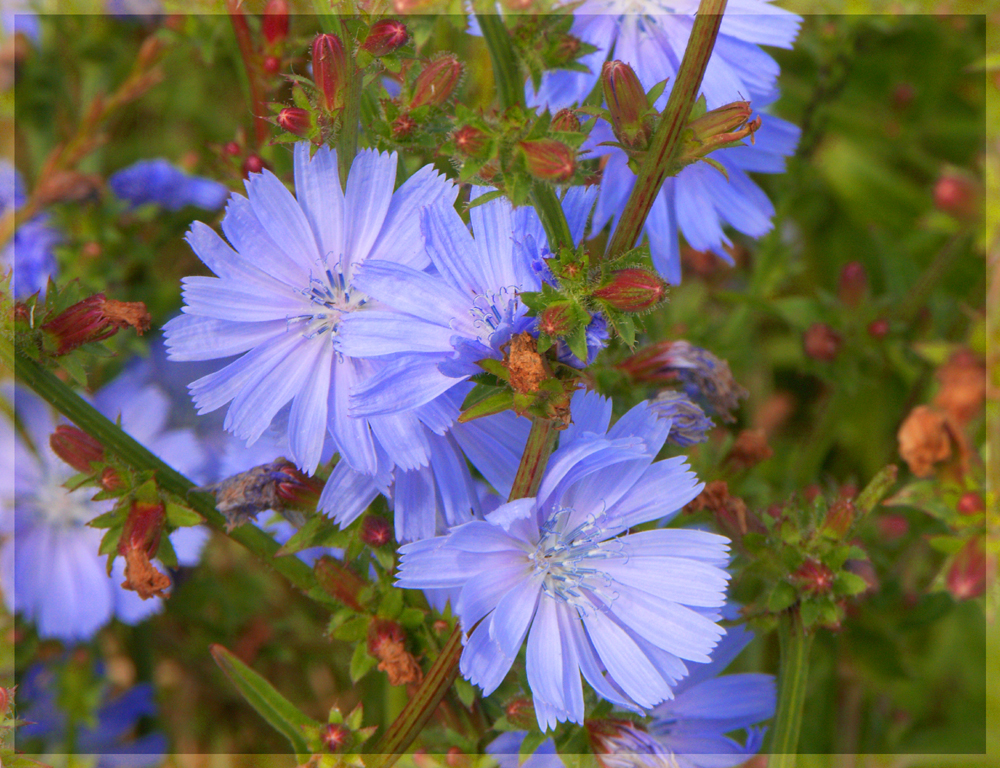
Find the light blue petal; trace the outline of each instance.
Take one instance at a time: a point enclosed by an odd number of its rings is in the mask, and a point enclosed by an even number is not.
[[[655,200],[645,225],[645,231],[648,236],[652,261],[655,269],[670,285],[679,285],[681,281],[681,263],[679,245],[679,228],[677,220],[675,204],[675,178],[667,178]]]
[[[344,354],[354,357],[374,357],[413,353],[451,353],[453,349],[452,338],[455,333],[451,327],[393,311],[368,310],[351,314],[341,322],[342,332],[338,338],[338,349]]]
[[[671,695],[670,687],[626,631],[599,611],[590,611],[583,618],[587,633],[601,661],[610,674],[628,696],[640,706],[648,709]]]
[[[508,498],[530,429],[530,421],[509,411],[493,416],[480,418],[464,424],[455,424],[452,434],[470,461],[503,498]]]
[[[463,628],[468,629],[475,626],[478,621],[495,609],[504,596],[523,584],[530,573],[530,568],[524,558],[510,560],[503,566],[475,574],[464,584],[458,600],[454,607],[456,614],[460,617]]]
[[[609,509],[606,517],[608,525],[620,530],[658,519],[668,520],[699,494],[704,487],[693,472],[688,471],[683,456],[653,463],[637,482],[632,493],[620,500],[613,509]]]
[[[331,432],[343,459],[356,471],[372,474],[377,472],[379,464],[374,441],[367,420],[363,418],[355,418],[348,409],[352,391],[360,381],[370,375],[370,367],[363,364],[363,361],[348,357],[341,357],[334,366],[332,385],[329,393],[328,410]]]
[[[348,178],[345,196],[345,227],[344,250],[341,265],[345,280],[350,284],[353,266],[367,258],[385,221],[392,197],[396,173],[397,153],[380,153],[372,149],[360,151],[354,160]]]
[[[435,493],[432,474],[427,468],[409,471],[396,470],[393,497],[395,516],[395,533],[397,541],[404,542],[431,538],[435,535],[437,528]]]
[[[318,149],[310,160],[310,143],[298,142],[294,150],[294,174],[297,200],[313,232],[324,264],[331,267],[340,263],[344,251],[345,209],[344,195],[340,183],[336,151],[325,146]]]
[[[465,320],[470,335],[476,334],[468,318],[472,302],[469,294],[458,291],[439,277],[406,266],[371,259],[358,268],[354,280],[354,286],[366,294],[402,313],[442,326]],[[353,316],[366,316],[368,312],[360,312]]]
[[[414,355],[399,356],[387,364],[355,390],[350,399],[351,414],[358,416],[372,416],[410,410],[426,404],[464,380],[443,375],[438,369],[438,364],[442,359],[441,355]]]
[[[332,516],[333,520],[343,529],[355,521],[367,508],[379,493],[376,476],[354,471],[345,460],[335,466],[323,488],[317,507],[323,512]]]
[[[609,608],[635,635],[643,638],[652,644],[680,658],[704,663],[710,660],[710,653],[724,633],[722,628],[691,610],[673,602],[640,590],[626,589],[618,591]],[[724,602],[724,592],[718,594],[719,603]]]
[[[222,229],[227,239],[246,262],[256,266],[282,283],[296,290],[308,284],[309,276],[314,270],[314,264],[301,264],[288,256],[280,246],[274,241],[257,216],[248,199],[238,195],[233,195],[228,204],[222,222]]]
[[[245,183],[251,206],[256,217],[271,239],[292,262],[307,272],[316,272],[324,262],[318,248],[313,231],[300,205],[275,175],[266,170],[259,174],[251,174]]]
[[[460,660],[460,671],[465,678],[482,689],[484,697],[490,695],[502,682],[513,663],[514,659],[503,655],[497,642],[489,636],[489,622],[482,622],[468,639]]]
[[[478,261],[478,248],[461,217],[452,209],[433,208],[423,209],[421,220],[421,229],[429,258],[443,278],[462,294],[472,297],[482,294],[488,285]]]
[[[328,418],[328,402],[334,355],[332,340],[325,338],[314,353],[312,363],[300,373],[306,385],[300,387],[295,395],[289,417],[288,428],[290,454],[295,463],[308,474],[313,474],[320,463],[327,432]],[[289,377],[293,374],[288,370]]]
[[[528,571],[523,579],[501,599],[490,619],[490,635],[498,644],[505,656],[516,657],[529,628],[541,595],[541,584],[544,572],[534,574]]]
[[[302,314],[303,298],[285,290],[270,290],[260,285],[256,291],[250,286],[211,277],[196,276],[182,278],[183,295],[187,305],[182,310],[188,314],[238,322],[259,322],[294,318]],[[274,282],[273,286],[277,289],[281,284]]]
[[[167,322],[163,327],[169,359],[179,361],[209,360],[241,354],[257,346],[268,343],[288,332],[288,323],[284,319],[261,323],[236,323],[181,314]]]
[[[556,726],[558,722],[569,720],[579,724],[583,723],[584,710],[583,693],[575,645],[571,639],[563,636],[560,626],[560,618],[578,623],[578,618],[568,615],[572,610],[552,599],[546,598],[540,601],[528,638],[526,658],[526,673],[533,696],[539,728],[543,731]],[[540,703],[548,706],[539,708]],[[560,613],[568,614],[561,617]]]

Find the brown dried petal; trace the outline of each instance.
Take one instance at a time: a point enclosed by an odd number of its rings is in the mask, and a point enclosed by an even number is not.
[[[927,406],[922,405],[914,408],[898,430],[899,452],[913,473],[919,477],[927,477],[933,474],[934,464],[948,459],[951,455],[951,439],[945,415]]]

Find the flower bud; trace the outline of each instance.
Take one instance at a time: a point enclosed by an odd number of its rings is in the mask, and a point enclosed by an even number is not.
[[[446,754],[445,762],[449,768],[464,768],[469,765],[469,759],[457,746],[451,746]]]
[[[827,362],[833,361],[839,353],[841,346],[841,337],[828,325],[824,323],[813,323],[805,332],[803,336],[803,346],[806,356],[818,361]]]
[[[332,113],[342,108],[344,104],[344,93],[347,83],[348,58],[340,38],[332,34],[319,34],[314,41],[312,51],[313,78],[320,95],[320,105],[328,113]]]
[[[889,321],[883,318],[879,318],[872,321],[867,327],[867,331],[870,337],[877,339],[881,339],[888,335],[890,328]]]
[[[465,125],[455,131],[451,137],[459,153],[467,157],[478,157],[487,149],[488,141],[488,136],[481,130],[471,125]]]
[[[609,283],[592,292],[593,296],[605,302],[617,310],[628,312],[638,312],[651,308],[660,302],[666,296],[666,286],[659,277],[641,268],[627,268],[613,273]]]
[[[124,488],[124,483],[118,471],[112,467],[105,467],[100,476],[99,483],[104,490],[109,492],[113,492]]]
[[[974,515],[985,511],[985,504],[982,496],[975,492],[966,492],[960,498],[956,506],[956,510],[963,515]]]
[[[348,744],[352,741],[350,730],[342,724],[330,723],[321,728],[320,737],[323,744],[329,752],[336,753],[346,748]]]
[[[360,601],[360,592],[367,586],[365,581],[360,578],[345,566],[329,556],[323,556],[316,563],[314,567],[317,583],[328,594],[341,602],[353,611],[360,612],[364,609]]]
[[[955,169],[951,169],[944,172],[937,182],[934,189],[934,204],[937,209],[961,221],[968,222],[976,221],[982,214],[982,191],[981,186],[976,178],[965,172]]]
[[[263,65],[263,70],[269,74],[276,74],[281,70],[282,64],[281,58],[276,56],[268,56],[264,58]]]
[[[753,140],[753,133],[760,128],[762,122],[760,116],[749,122],[752,111],[748,101],[741,101],[731,103],[710,111],[688,124],[687,129],[692,132],[682,153],[682,160],[689,162],[701,158],[718,148],[731,145],[748,136]]]
[[[833,586],[834,575],[830,568],[821,562],[809,559],[792,574],[791,578],[803,591],[815,594],[821,594],[829,592]]]
[[[981,596],[985,592],[986,570],[986,559],[984,545],[984,537],[976,536],[968,541],[955,556],[948,569],[945,580],[948,591],[958,600],[965,600]]]
[[[296,107],[289,107],[281,110],[277,116],[276,121],[282,129],[288,132],[301,137],[307,136],[310,132],[312,127],[312,122],[310,113],[304,109]]]
[[[261,157],[255,154],[249,154],[242,165],[243,174],[259,173],[265,168],[264,163]]]
[[[653,132],[647,118],[650,107],[646,94],[633,69],[627,64],[618,60],[607,62],[603,65],[601,77],[605,99],[611,118],[613,132],[618,140],[629,149],[646,150]]]
[[[268,44],[272,46],[279,44],[287,37],[289,26],[289,8],[287,0],[269,0],[263,11],[262,28],[263,34]]]
[[[435,59],[427,64],[414,81],[413,93],[410,103],[410,108],[415,109],[424,106],[440,106],[445,103],[455,90],[457,86],[463,71],[463,66],[454,54],[449,53]]]
[[[554,115],[550,124],[551,131],[566,132],[579,132],[581,129],[581,123],[574,110],[566,108],[560,110]]]
[[[92,472],[91,463],[103,461],[104,457],[103,448],[100,442],[76,427],[67,425],[59,425],[49,439],[50,446],[55,454],[70,466],[82,473],[88,473]]]
[[[360,533],[360,537],[363,542],[374,548],[384,546],[393,541],[394,535],[392,525],[386,518],[374,515],[368,515],[363,519]]]
[[[572,328],[573,320],[570,302],[559,302],[548,306],[540,313],[538,325],[540,331],[550,336],[560,336],[565,334]]]
[[[364,41],[361,45],[361,49],[376,57],[384,56],[396,50],[407,43],[409,39],[409,33],[404,23],[400,20],[387,18],[379,21],[373,25]]]
[[[853,501],[848,498],[841,498],[834,502],[828,510],[822,527],[834,535],[842,537],[847,533],[854,521],[855,517],[855,509]]]
[[[118,552],[126,558],[125,580],[122,584],[123,588],[136,591],[143,600],[156,596],[163,597],[165,591],[170,585],[170,579],[154,567],[150,561],[156,554],[166,520],[165,508],[162,503],[154,502],[134,501],[130,509],[119,540]]]
[[[576,168],[576,153],[571,147],[553,139],[541,139],[530,141],[521,141],[518,145],[522,152],[526,163],[528,172],[533,176],[543,180],[557,182],[564,182],[572,178]]]
[[[400,625],[393,621],[384,619],[374,619],[369,627],[367,645],[369,653],[379,660],[378,669],[387,673],[389,685],[419,684],[422,679],[422,671],[414,658],[405,648],[406,637]]]
[[[562,34],[555,42],[551,49],[551,64],[564,65],[569,64],[578,57],[581,46],[581,40],[576,36],[569,34]]]
[[[681,447],[687,447],[707,440],[707,432],[714,427],[714,423],[705,415],[704,411],[683,392],[675,390],[663,390],[653,400],[649,401],[650,410],[662,419],[669,419],[671,424],[668,440]]]
[[[125,327],[133,327],[141,336],[149,327],[151,318],[143,302],[123,302],[107,299],[102,292],[74,304],[52,320],[41,326],[53,339],[57,345],[55,355],[61,356],[87,343],[99,341],[110,337]]]
[[[845,306],[853,308],[858,306],[863,300],[868,288],[866,272],[860,261],[851,261],[842,268],[839,281],[839,299]]]
[[[530,729],[534,727],[537,721],[534,707],[532,699],[528,698],[518,698],[508,703],[504,710],[508,721],[519,728]]]
[[[394,139],[403,139],[409,136],[417,126],[416,121],[407,113],[403,113],[392,122],[391,127],[391,132]]]

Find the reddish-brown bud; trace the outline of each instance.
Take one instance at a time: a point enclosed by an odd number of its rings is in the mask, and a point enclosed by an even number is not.
[[[369,653],[379,660],[378,669],[387,673],[390,685],[419,684],[422,679],[422,671],[414,658],[405,648],[405,636],[400,625],[393,621],[382,619],[374,619],[369,627],[367,645]]]
[[[289,107],[281,110],[277,116],[276,121],[281,128],[288,132],[301,137],[306,136],[310,133],[312,126],[311,115],[307,110],[296,107]]]
[[[447,750],[445,761],[449,768],[463,768],[469,765],[469,757],[462,752],[460,748],[453,746]]]
[[[572,178],[576,168],[576,153],[571,147],[553,139],[542,139],[536,140],[519,142],[518,146],[522,151],[528,171],[532,176],[543,180],[557,182],[565,182]]]
[[[510,723],[519,727],[527,729],[533,728],[537,721],[534,707],[532,699],[528,698],[518,698],[508,703],[505,708],[505,713],[507,718]]]
[[[164,592],[170,585],[170,579],[154,567],[150,561],[157,551],[166,520],[165,508],[162,503],[134,501],[130,509],[119,541],[118,552],[126,559],[125,578],[122,587],[136,592],[144,600],[155,596],[164,597]]]
[[[870,337],[877,339],[882,339],[889,333],[890,327],[889,321],[883,318],[879,318],[872,321],[867,327],[867,331]]]
[[[359,600],[361,590],[366,587],[366,582],[360,578],[343,565],[329,556],[323,556],[317,562],[314,567],[316,578],[319,585],[325,592],[356,612],[362,611],[362,606]]]
[[[634,70],[626,63],[616,60],[607,62],[603,65],[601,77],[605,100],[611,117],[612,128],[616,137],[626,148],[643,150],[647,148],[652,134],[651,126],[646,118],[649,111],[648,98]]]
[[[346,748],[348,744],[352,741],[350,729],[341,724],[331,723],[324,726],[321,730],[320,736],[323,744],[328,751],[332,753],[337,753]]]
[[[986,572],[986,556],[984,546],[984,537],[976,536],[968,541],[954,557],[948,569],[945,580],[948,591],[958,600],[965,600],[981,596],[985,592]]]
[[[235,141],[230,141],[225,144],[223,148],[224,153],[231,156],[236,156],[240,155],[242,151],[240,145]]]
[[[56,455],[79,472],[91,473],[91,463],[103,461],[104,455],[103,448],[100,442],[76,427],[67,425],[59,425],[49,439],[50,446]]]
[[[269,466],[274,467],[272,476],[275,483],[275,494],[284,506],[300,509],[312,510],[316,508],[324,485],[316,479],[305,474],[291,462],[278,460]]]
[[[281,70],[282,64],[281,58],[276,56],[268,56],[264,58],[263,65],[263,70],[269,74],[276,74]]]
[[[936,183],[934,190],[934,203],[936,208],[961,221],[975,221],[982,216],[982,188],[977,179],[965,172],[956,169],[952,169],[945,172]]]
[[[373,25],[364,41],[361,45],[361,49],[376,57],[384,56],[396,50],[407,43],[409,39],[409,33],[404,23],[396,19],[382,19]]]
[[[289,8],[287,0],[269,0],[265,6],[263,13],[262,26],[262,32],[268,44],[273,46],[279,44],[287,37],[289,26]]]
[[[245,160],[242,166],[243,174],[255,173],[259,173],[265,168],[264,163],[261,157],[255,154],[250,154]]]
[[[452,136],[452,139],[458,152],[467,157],[478,157],[486,150],[488,142],[488,137],[482,130],[470,125],[465,125],[455,131]]]
[[[402,139],[408,137],[416,127],[416,121],[407,113],[403,113],[392,122],[391,127],[391,132],[394,139]]]
[[[660,302],[666,296],[666,286],[659,277],[641,268],[628,268],[613,273],[609,283],[594,291],[592,295],[618,310],[628,312],[638,312],[651,308]]]
[[[122,302],[105,298],[104,294],[100,293],[83,300],[71,306],[54,319],[43,325],[42,329],[52,336],[56,344],[55,355],[63,355],[84,344],[99,341],[110,337],[123,328],[132,327],[141,335],[150,327],[150,316],[143,302]]]
[[[374,548],[384,546],[393,541],[394,535],[392,524],[386,518],[374,515],[368,515],[363,519],[360,533],[360,537],[363,542]]]
[[[851,261],[842,268],[839,281],[839,299],[847,307],[857,307],[863,300],[868,289],[867,276],[863,265],[858,261]]]
[[[813,323],[805,332],[803,336],[803,347],[806,355],[815,360],[825,362],[832,362],[839,353],[842,342],[841,337],[828,325],[824,323]]]
[[[566,132],[579,132],[581,128],[581,124],[579,119],[574,110],[568,109],[560,109],[553,117],[550,126],[551,131]]]
[[[414,82],[413,93],[410,103],[410,108],[415,109],[424,106],[439,106],[445,103],[455,90],[463,73],[463,66],[455,55],[449,53],[430,61],[419,74]]]
[[[834,575],[829,567],[818,561],[809,559],[792,574],[792,578],[800,588],[807,592],[818,594],[829,592],[833,585]]]
[[[831,505],[827,512],[823,527],[828,531],[838,536],[843,537],[850,528],[854,521],[855,517],[855,509],[853,501],[848,498],[840,498]]]
[[[888,541],[894,541],[906,535],[909,530],[909,522],[905,516],[900,514],[884,514],[879,517],[877,522],[879,531],[882,538]]]
[[[0,686],[0,720],[6,716],[8,710],[10,699],[10,690],[4,687]]]
[[[562,34],[555,43],[552,49],[552,59],[554,63],[561,64],[568,64],[578,57],[581,47],[581,40],[576,36],[569,34]]]
[[[558,302],[545,308],[539,317],[539,330],[550,336],[560,336],[565,334],[572,328],[572,319],[571,304],[567,302]]]
[[[967,515],[974,515],[985,511],[985,502],[980,494],[973,492],[966,492],[961,496],[956,505],[956,509],[960,514]]]
[[[118,472],[112,467],[105,467],[100,476],[99,483],[104,490],[109,492],[113,492],[124,488],[124,482]]]
[[[315,38],[312,49],[313,78],[320,95],[320,105],[327,113],[332,113],[342,108],[344,104],[344,93],[347,85],[349,60],[339,36],[331,34],[320,34]]]

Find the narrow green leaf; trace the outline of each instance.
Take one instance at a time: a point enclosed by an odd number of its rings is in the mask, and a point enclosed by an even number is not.
[[[513,403],[512,393],[510,391],[500,390],[494,394],[489,396],[462,412],[458,418],[458,423],[466,423],[477,418],[495,414],[510,409]]]
[[[205,520],[195,511],[187,507],[173,503],[166,503],[166,516],[168,524],[175,528],[188,527],[200,524]]]
[[[772,591],[769,597],[767,606],[769,611],[773,613],[781,612],[791,606],[796,600],[798,596],[794,587],[786,582],[779,582]]]
[[[320,513],[311,518],[275,553],[275,557],[280,557],[295,554],[305,549],[319,545],[319,540],[331,531],[336,526],[333,522]]]
[[[283,696],[266,680],[241,661],[221,645],[213,644],[210,650],[216,662],[248,703],[273,727],[285,736],[290,742],[301,763],[308,754],[307,730],[318,730],[320,724],[305,715]]]
[[[367,650],[366,643],[362,642],[356,646],[350,664],[349,672],[352,683],[355,683],[370,671],[377,663],[377,659],[368,654]]]
[[[869,586],[863,577],[853,573],[844,571],[837,574],[833,583],[833,590],[835,594],[852,596],[864,592]]]

